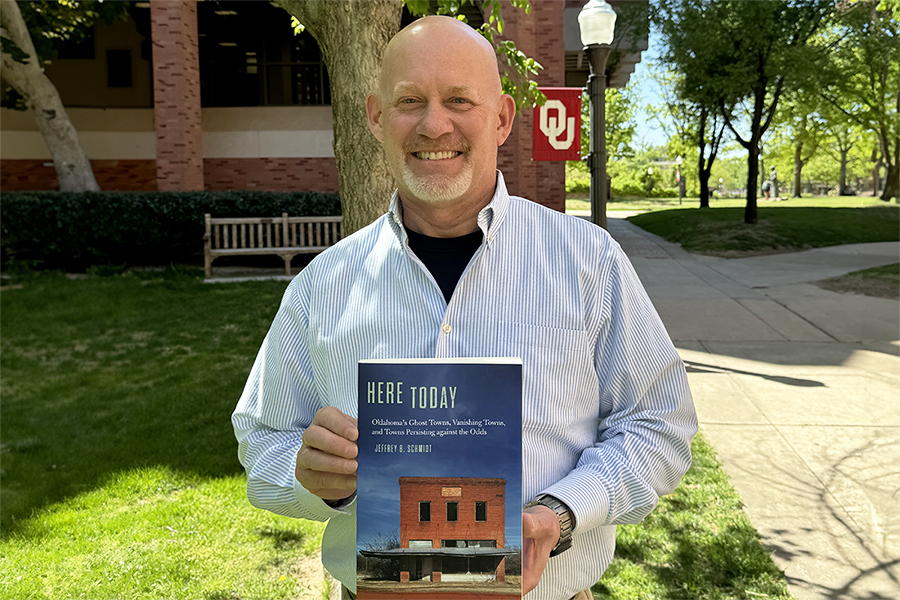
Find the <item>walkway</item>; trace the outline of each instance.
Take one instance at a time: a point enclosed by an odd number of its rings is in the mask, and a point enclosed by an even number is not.
[[[900,304],[896,301],[827,292],[811,282],[848,272],[900,261],[900,243],[862,244],[771,256],[729,260],[694,255],[619,218],[609,218],[609,231],[625,249],[686,363],[701,427],[745,502],[747,513],[786,575],[789,587],[798,600],[900,598],[900,360]]]

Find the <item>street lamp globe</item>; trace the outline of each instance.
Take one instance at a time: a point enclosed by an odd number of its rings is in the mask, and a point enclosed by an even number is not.
[[[616,17],[616,13],[606,0],[589,0],[581,10],[578,17],[581,39],[584,46],[589,46],[595,44],[611,44],[613,40]]]

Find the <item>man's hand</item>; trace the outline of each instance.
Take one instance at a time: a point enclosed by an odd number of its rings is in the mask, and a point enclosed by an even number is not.
[[[325,500],[339,500],[349,497],[356,489],[358,423],[356,419],[345,414],[334,407],[326,407],[317,411],[310,426],[304,431],[302,446],[297,455],[295,477],[307,490]]]
[[[522,569],[523,583],[523,594],[527,594],[536,587],[547,565],[550,553],[558,542],[560,533],[559,519],[554,511],[545,506],[534,506],[523,511],[523,565]]]

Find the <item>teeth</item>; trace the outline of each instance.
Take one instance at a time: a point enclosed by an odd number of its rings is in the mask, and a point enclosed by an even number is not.
[[[439,160],[452,158],[458,154],[457,152],[453,151],[447,151],[443,152],[420,152],[416,153],[417,157],[423,160]]]

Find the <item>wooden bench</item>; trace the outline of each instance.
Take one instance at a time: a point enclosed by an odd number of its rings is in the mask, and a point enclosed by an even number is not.
[[[291,259],[298,254],[322,252],[341,238],[341,216],[301,217],[290,217],[283,212],[280,218],[212,218],[210,214],[205,215],[204,253],[206,278],[212,278],[212,261],[222,256],[277,255],[284,259],[285,275],[291,275]]]

